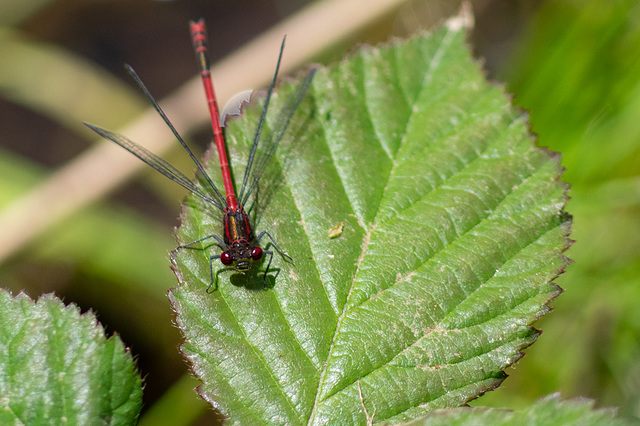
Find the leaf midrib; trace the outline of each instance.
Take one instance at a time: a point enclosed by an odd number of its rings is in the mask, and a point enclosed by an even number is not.
[[[336,329],[336,333],[334,333],[334,339],[332,342],[331,349],[329,353],[328,359],[330,359],[333,352],[335,342],[343,321],[345,317],[359,307],[365,304],[369,301],[377,297],[381,294],[393,288],[405,280],[396,280],[391,286],[384,289],[374,294],[368,299],[359,305],[355,305],[343,310],[343,313],[340,317]],[[475,161],[482,159],[482,155],[479,155],[471,161],[465,164],[466,165],[444,181],[437,187],[442,187],[452,178],[468,169]],[[479,222],[473,226],[466,230],[462,234],[458,234],[457,238],[451,242],[445,247],[438,252],[440,252],[451,246],[461,237],[473,231],[479,224],[484,222],[490,215]],[[537,168],[529,168],[527,174],[522,176],[521,181],[522,183],[532,176],[541,171]],[[325,397],[323,401],[329,398],[347,387],[351,385],[356,382],[352,382],[347,384],[339,389],[337,389],[333,392]],[[380,365],[379,365],[366,375],[384,366],[389,364],[389,362],[399,355],[402,351],[396,354],[386,362]],[[535,239],[529,242],[524,246],[520,246],[520,251],[537,241],[541,237],[539,234]],[[507,197],[514,192],[509,190],[499,202],[496,207],[503,203]],[[419,339],[406,346],[403,351],[413,346]],[[360,262],[364,256],[366,250],[363,250],[359,259]],[[354,287],[355,279],[350,289],[349,296],[350,296]],[[368,240],[371,236],[371,233],[376,229],[372,229],[367,235]],[[492,144],[488,144],[483,152],[488,149],[491,149]],[[429,262],[430,258],[422,262],[421,266]],[[465,300],[469,298],[477,289],[477,288],[465,298]],[[323,371],[323,378],[325,375],[327,362]],[[506,258],[502,265],[503,265],[511,258]],[[555,226],[551,226],[552,227],[548,229],[544,232],[547,232]],[[513,125],[517,125],[520,123],[518,122],[511,124]],[[455,311],[455,307],[450,311],[451,312]],[[482,282],[486,282],[486,280],[478,280]],[[361,377],[356,380],[363,379]],[[548,161],[548,158],[543,161]],[[363,248],[366,249],[366,246]],[[321,380],[321,384],[323,383]]]
[[[340,332],[343,320],[349,312],[348,306],[356,281],[361,263],[364,258],[368,244],[363,244],[356,266],[356,272],[353,277],[344,307],[336,325],[336,329],[333,336],[327,358],[323,364],[323,368],[320,377],[312,410],[307,425],[310,426],[315,418],[320,402],[319,398],[326,376],[328,362],[332,356],[338,336]],[[412,104],[411,112],[407,120],[407,124],[405,127],[405,132],[401,141],[401,145],[404,143],[407,132],[407,128],[415,111],[415,103],[420,98],[419,96],[426,84],[430,81],[437,66],[439,66],[443,50],[452,40],[452,36],[455,32],[450,29],[442,40],[431,61],[414,102]],[[371,226],[365,235],[365,241],[370,241],[371,234],[374,230],[376,226]],[[384,189],[388,188],[389,180],[389,176],[387,176],[387,182]],[[394,161],[390,174],[392,174],[395,166]],[[371,117],[369,108],[367,108],[368,115]],[[406,95],[403,94],[406,100]]]

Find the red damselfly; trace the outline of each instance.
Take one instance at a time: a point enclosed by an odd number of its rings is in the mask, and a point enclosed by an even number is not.
[[[116,143],[167,177],[185,188],[208,204],[222,212],[223,237],[214,234],[205,236],[189,243],[179,246],[178,250],[212,238],[223,251],[209,257],[211,280],[207,291],[216,283],[218,273],[214,273],[214,261],[219,259],[226,269],[234,269],[241,272],[249,271],[255,263],[260,261],[267,255],[269,259],[263,277],[265,282],[273,257],[273,251],[261,248],[260,242],[266,235],[277,252],[286,259],[292,261],[291,257],[284,253],[275,240],[266,230],[255,235],[249,214],[254,205],[244,208],[257,191],[259,180],[273,155],[289,124],[291,119],[309,88],[316,69],[311,70],[293,93],[286,101],[270,126],[271,130],[267,137],[263,137],[263,129],[281,63],[285,42],[284,38],[281,46],[274,75],[266,94],[264,103],[251,146],[240,191],[236,197],[216,100],[211,77],[205,21],[190,22],[192,39],[204,86],[211,117],[214,139],[219,157],[224,189],[224,197],[220,191],[133,69],[126,65],[128,71],[195,164],[198,172],[203,179],[193,181],[165,160],[123,136],[90,124],[84,123],[90,128],[103,137]]]

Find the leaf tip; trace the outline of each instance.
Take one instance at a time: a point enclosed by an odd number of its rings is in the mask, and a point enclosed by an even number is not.
[[[470,1],[464,1],[461,6],[459,13],[457,15],[450,18],[445,22],[445,26],[452,31],[471,30],[474,26],[474,18],[472,9]]]

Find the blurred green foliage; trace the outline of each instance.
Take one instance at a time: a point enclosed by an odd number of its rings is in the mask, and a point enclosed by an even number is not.
[[[600,406],[619,406],[622,414],[640,416],[640,310],[637,305],[640,300],[640,4],[636,1],[546,1],[501,79],[508,82],[508,90],[515,94],[515,103],[529,110],[533,131],[539,134],[539,144],[562,153],[566,172],[563,179],[573,186],[567,210],[575,217],[572,237],[577,241],[567,254],[576,262],[556,282],[567,291],[555,303],[556,310],[536,325],[545,332],[503,386],[510,390],[501,389],[473,405],[494,405],[514,408],[550,392],[562,391],[564,397],[579,395],[595,398]]]

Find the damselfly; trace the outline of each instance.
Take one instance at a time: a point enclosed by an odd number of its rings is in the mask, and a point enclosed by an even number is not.
[[[239,195],[235,193],[224,137],[220,121],[219,111],[211,78],[205,22],[202,20],[190,23],[192,39],[204,86],[211,117],[214,138],[220,161],[224,191],[224,197],[215,184],[133,69],[127,65],[127,69],[143,92],[191,158],[202,178],[203,184],[189,178],[165,160],[123,136],[90,124],[84,123],[101,136],[116,143],[167,177],[185,188],[208,204],[222,211],[222,237],[212,234],[180,246],[178,250],[212,238],[223,251],[209,257],[211,279],[207,291],[217,282],[217,273],[214,274],[214,261],[219,259],[225,268],[243,272],[250,270],[255,263],[261,261],[265,255],[269,257],[263,278],[265,282],[273,257],[273,251],[261,248],[260,243],[266,235],[278,253],[286,259],[292,261],[291,257],[284,253],[275,240],[267,231],[262,231],[256,236],[248,213],[254,205],[245,210],[247,203],[258,189],[258,183],[284,134],[294,114],[309,88],[315,73],[315,68],[311,70],[286,102],[272,123],[268,137],[261,138],[268,110],[280,67],[285,43],[284,38],[281,46],[274,75],[266,94],[264,104],[251,146]]]

